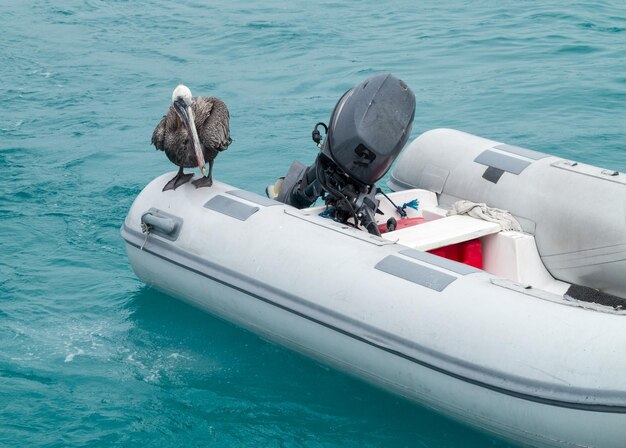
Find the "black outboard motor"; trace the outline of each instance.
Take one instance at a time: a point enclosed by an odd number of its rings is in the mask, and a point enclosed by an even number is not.
[[[351,217],[355,226],[362,225],[372,234],[380,235],[374,219],[378,204],[375,183],[383,177],[403,148],[410,134],[415,111],[415,96],[408,86],[402,81],[390,74],[371,76],[343,95],[332,112],[329,127],[319,122],[313,132],[313,139],[321,150],[314,164],[308,167],[296,161],[292,165],[281,185],[276,199],[299,208],[309,207],[320,197],[325,197],[335,219],[346,223]],[[321,145],[320,125],[326,130],[326,138]]]

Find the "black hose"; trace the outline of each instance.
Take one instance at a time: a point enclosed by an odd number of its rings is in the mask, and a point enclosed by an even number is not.
[[[318,180],[324,189],[325,189],[335,196],[344,201],[347,205],[354,220],[354,225],[357,229],[359,223],[356,212],[347,197],[340,191],[331,186],[327,181],[326,174],[321,168],[322,162],[319,156],[316,162],[316,173]]]
[[[383,192],[381,188],[377,188],[377,193],[381,193],[392,205],[400,215],[402,219],[403,218],[407,218],[407,214],[405,210],[394,203],[389,196]]]

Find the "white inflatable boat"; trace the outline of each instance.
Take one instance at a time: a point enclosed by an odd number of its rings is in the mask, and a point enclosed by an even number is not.
[[[267,190],[274,200],[220,183],[197,190],[189,184],[163,192],[171,173],[157,178],[137,197],[121,230],[134,271],[146,282],[257,333],[474,426],[527,445],[619,447],[626,445],[626,310],[626,196],[624,175],[452,130],[436,130],[423,134],[404,151],[391,177],[392,194],[386,196],[375,187],[405,146],[415,114],[416,100],[409,86],[389,73],[371,76],[341,96],[327,125],[319,122],[311,135],[321,151],[309,168],[295,161],[284,178]],[[320,197],[326,205],[311,208]],[[195,153],[202,152],[193,138]]]
[[[376,221],[383,227],[390,217],[415,224],[377,236],[324,217],[325,206],[301,210],[219,182],[201,190],[188,183],[173,191],[161,191],[172,172],[156,178],[138,195],[121,229],[133,270],[144,282],[265,337],[468,424],[525,445],[559,447],[622,447],[626,445],[626,315],[626,202],[626,175],[574,162],[444,128],[424,133],[405,150],[392,173],[390,198],[397,204],[419,200],[418,210],[407,208],[406,219],[382,196]],[[503,231],[499,223],[464,215],[448,215],[453,204],[464,199],[510,211],[522,226],[522,231]]]

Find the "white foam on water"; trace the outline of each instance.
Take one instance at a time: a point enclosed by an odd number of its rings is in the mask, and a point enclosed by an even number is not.
[[[85,353],[84,350],[80,349],[78,349],[75,353],[71,353],[67,355],[64,361],[66,363],[72,362],[76,356],[79,356],[84,354]]]

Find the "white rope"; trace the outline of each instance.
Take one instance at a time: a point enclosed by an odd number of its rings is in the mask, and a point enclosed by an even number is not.
[[[145,238],[142,245],[141,245],[140,249],[142,252],[147,242],[151,230],[151,226],[142,222],[141,225],[142,234],[143,233],[145,233]]]

